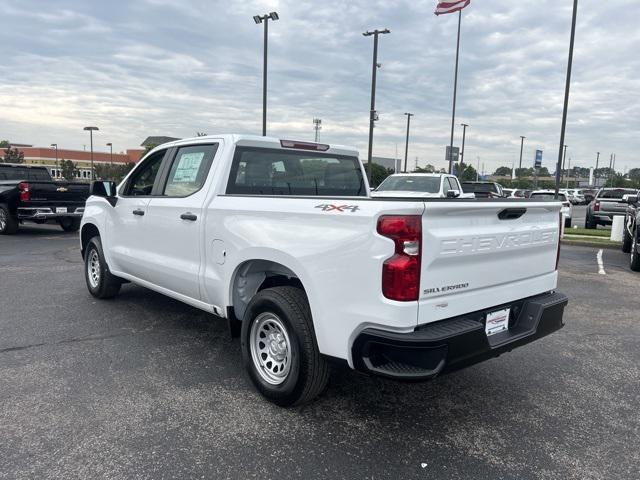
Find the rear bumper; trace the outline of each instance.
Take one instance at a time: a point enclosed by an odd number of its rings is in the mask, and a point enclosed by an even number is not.
[[[427,380],[441,374],[446,373],[486,360],[543,337],[563,327],[563,311],[569,300],[563,293],[555,292],[536,296],[462,316],[440,321],[417,327],[415,331],[408,333],[397,333],[371,328],[363,330],[352,345],[352,356],[354,365],[357,370],[394,379],[412,381]],[[484,324],[487,313],[511,306],[509,330],[487,337]]]
[[[81,218],[84,212],[84,207],[80,207],[76,208],[72,211],[68,211],[67,213],[57,213],[55,207],[19,207],[17,210],[18,219],[23,220],[39,220],[52,219],[64,217]]]

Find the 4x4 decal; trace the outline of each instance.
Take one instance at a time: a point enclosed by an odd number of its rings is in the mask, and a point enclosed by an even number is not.
[[[323,211],[334,211],[343,212],[347,210],[351,212],[356,212],[360,208],[356,205],[342,205],[325,204],[321,204],[314,207],[319,208]]]

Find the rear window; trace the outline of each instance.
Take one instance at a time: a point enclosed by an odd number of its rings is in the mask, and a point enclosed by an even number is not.
[[[631,189],[616,189],[614,190],[603,190],[598,193],[597,198],[614,199],[622,199],[624,195],[631,194],[636,194],[638,191]]]
[[[463,183],[463,188],[465,192],[470,193],[476,193],[474,192],[483,193],[499,193],[495,184],[489,183]]]
[[[235,152],[227,188],[227,194],[276,195],[327,196],[366,196],[364,181],[359,161],[357,157],[322,154],[311,152],[292,151],[247,147],[237,147]]]
[[[51,181],[51,177],[49,173],[46,169],[40,168],[16,167],[5,166],[0,168],[0,180],[17,180],[40,181]]]
[[[379,185],[376,191],[406,191],[432,193],[439,193],[440,189],[440,177],[412,176],[395,176],[395,175],[387,178]]]
[[[553,192],[545,193],[532,193],[530,197],[530,198],[534,198],[537,200],[555,200],[555,195]],[[564,202],[566,201],[566,197],[564,193],[559,193],[558,196],[558,200]]]

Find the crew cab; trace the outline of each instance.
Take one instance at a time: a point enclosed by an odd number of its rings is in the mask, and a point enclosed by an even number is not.
[[[637,195],[639,190],[624,188],[601,188],[598,192],[594,200],[588,205],[585,220],[585,228],[590,229],[597,228],[598,225],[611,225],[613,220],[613,216],[618,215],[624,216],[627,208],[625,204],[621,203],[622,198],[626,195]]]
[[[376,198],[385,197],[418,197],[441,198],[454,198],[461,197],[474,198],[474,194],[464,194],[458,180],[454,175],[430,173],[404,173],[389,175],[377,188],[373,190],[371,196]]]
[[[321,394],[327,383],[332,361],[362,372],[400,380],[425,380],[499,355],[560,329],[567,297],[556,291],[560,225],[560,203],[525,200],[483,200],[460,198],[371,198],[363,166],[353,148],[245,135],[220,135],[181,140],[162,145],[149,152],[118,186],[111,182],[94,182],[82,221],[80,243],[85,265],[84,274],[89,293],[98,298],[115,297],[124,281],[134,282],[227,320],[231,332],[240,336],[244,365],[253,384],[267,398],[282,407],[306,402]]]
[[[66,231],[78,231],[84,210],[84,205],[89,193],[89,184],[84,183],[54,182],[51,177],[46,167],[21,164],[0,163],[0,234],[15,234],[22,222],[33,222],[39,224],[55,221]]]

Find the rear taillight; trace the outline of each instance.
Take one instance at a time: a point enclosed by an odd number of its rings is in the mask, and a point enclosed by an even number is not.
[[[593,210],[596,212],[600,210],[600,203],[595,201]]]
[[[403,301],[414,301],[419,299],[421,255],[422,221],[422,217],[418,215],[409,215],[403,216],[389,215],[378,218],[377,233],[393,240],[395,245],[394,255],[386,260],[383,265],[382,276],[382,291],[384,296],[392,300]]]
[[[560,257],[561,239],[562,235],[563,223],[563,216],[561,212],[559,214],[559,232],[557,248],[557,252],[555,270],[557,271],[558,269]]]
[[[30,187],[28,182],[20,182],[18,185],[19,193],[19,197],[21,202],[26,202],[30,201]]]

